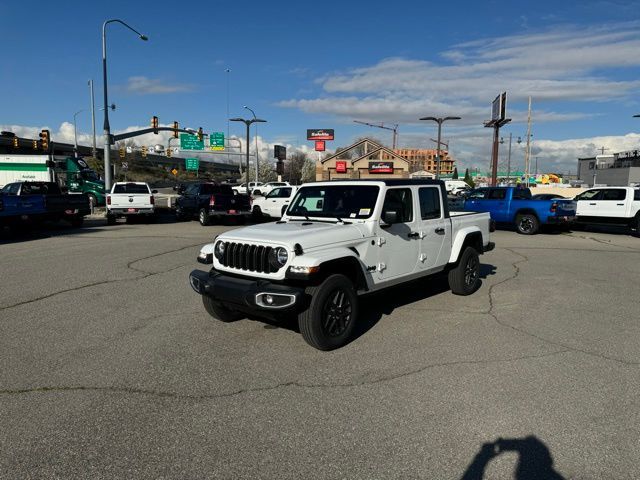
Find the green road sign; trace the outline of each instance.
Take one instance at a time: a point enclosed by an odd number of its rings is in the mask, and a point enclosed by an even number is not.
[[[192,170],[197,171],[199,168],[199,159],[197,158],[186,158],[185,161],[185,166],[186,170]]]
[[[183,150],[204,150],[204,141],[198,141],[198,136],[185,133],[180,133],[180,148]]]
[[[214,132],[209,136],[210,142],[210,149],[216,151],[220,151],[224,150],[224,133],[222,132]]]

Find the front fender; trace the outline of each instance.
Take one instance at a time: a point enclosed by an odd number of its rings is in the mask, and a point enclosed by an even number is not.
[[[360,263],[358,255],[352,250],[346,247],[336,247],[334,248],[326,249],[316,252],[305,253],[302,255],[296,256],[292,259],[291,266],[318,266],[326,262],[347,257],[353,257]]]

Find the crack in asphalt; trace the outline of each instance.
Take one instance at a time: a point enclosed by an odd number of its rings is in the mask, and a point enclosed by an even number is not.
[[[564,233],[563,235],[573,238],[575,238],[587,240],[591,240],[597,243],[603,244],[609,246],[613,246],[627,249],[631,250],[635,252],[639,252],[639,250],[635,248],[624,245],[617,244],[609,240],[600,239],[586,235],[582,235],[574,233]]]
[[[490,309],[483,313],[490,316],[500,325],[506,327],[523,334],[536,339],[546,344],[563,348],[569,351],[580,353],[591,356],[611,361],[628,366],[639,366],[640,362],[634,362],[621,359],[567,345],[562,343],[553,341],[530,332],[526,330],[512,325],[500,320],[494,311],[496,307],[493,293],[495,288],[517,278],[520,273],[520,269],[519,264],[529,262],[529,257],[510,248],[502,247],[521,258],[522,259],[512,263],[515,273],[511,276],[491,286],[488,293]]]
[[[196,244],[189,245],[137,259],[127,263],[126,268],[135,272],[143,274],[138,276],[130,278],[123,278],[99,281],[90,283],[67,289],[62,290],[38,297],[33,299],[27,300],[6,306],[0,307],[0,311],[6,310],[20,306],[34,303],[59,295],[101,285],[146,279],[153,276],[170,272],[186,266],[186,264],[177,266],[166,270],[155,272],[146,271],[132,266],[134,264],[141,261],[181,251],[198,246],[203,244],[200,242]]]
[[[569,352],[570,348],[542,354],[500,359],[478,360],[463,360],[431,364],[412,370],[368,380],[340,383],[307,383],[296,381],[283,382],[270,386],[239,389],[229,392],[217,394],[204,394],[198,395],[175,392],[127,387],[107,386],[102,387],[96,386],[49,386],[20,389],[12,389],[0,390],[0,395],[21,395],[33,393],[97,392],[135,394],[184,400],[193,400],[197,401],[228,398],[245,394],[266,392],[288,387],[293,387],[313,389],[334,388],[351,388],[374,385],[416,375],[434,368],[464,365],[477,365],[513,362],[554,356]]]

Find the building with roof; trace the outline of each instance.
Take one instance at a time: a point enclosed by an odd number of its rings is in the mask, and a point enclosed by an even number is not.
[[[632,184],[640,183],[640,150],[630,151],[578,159],[578,181],[591,187],[595,185],[618,186],[628,186]]]

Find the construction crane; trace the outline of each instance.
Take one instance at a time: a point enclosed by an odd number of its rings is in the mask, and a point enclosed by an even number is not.
[[[397,137],[397,132],[399,124],[394,124],[393,128],[385,126],[384,123],[374,124],[366,122],[355,120],[353,122],[373,127],[389,130],[393,131],[392,149],[396,149]]]

